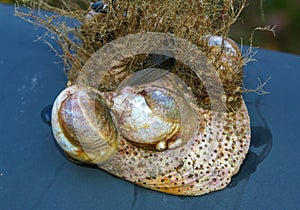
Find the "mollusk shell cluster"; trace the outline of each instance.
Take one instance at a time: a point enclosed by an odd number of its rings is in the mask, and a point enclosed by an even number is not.
[[[172,75],[166,75],[162,79],[137,86],[123,87],[114,92],[100,92],[91,88],[74,85],[67,88],[58,96],[54,104],[52,115],[53,132],[56,140],[65,153],[74,160],[84,163],[95,164],[110,173],[121,178],[150,189],[177,195],[199,195],[224,188],[229,184],[232,176],[237,173],[248,151],[250,142],[250,121],[244,101],[237,110],[230,112],[220,112],[200,107],[192,100],[193,96],[191,92],[186,92],[187,88],[177,84]],[[231,43],[227,42],[226,46],[229,50],[225,56],[234,57],[232,53],[237,48],[230,47]],[[224,56],[223,63],[234,66],[234,62],[227,64]],[[209,42],[210,44],[218,47],[219,44]]]

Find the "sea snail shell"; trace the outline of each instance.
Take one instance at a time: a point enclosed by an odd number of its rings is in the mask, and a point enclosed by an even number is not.
[[[104,100],[92,91],[82,87],[72,86],[63,91],[57,98],[53,106],[52,115],[52,127],[55,138],[60,146],[67,154],[67,155],[76,160],[86,163],[97,164],[105,161],[113,155],[117,148],[117,143],[118,133],[112,121],[112,119]]]
[[[52,113],[52,124],[54,136],[60,146],[71,158],[83,163],[94,164],[114,175],[147,188],[176,195],[199,195],[224,188],[229,184],[232,176],[236,174],[249,149],[250,139],[250,121],[244,101],[239,108],[233,112],[221,113],[195,106],[193,102],[188,102],[191,96],[174,93],[172,85],[157,86],[157,84],[150,84],[149,86],[131,87],[125,87],[115,93],[100,93],[88,87],[71,86],[62,91],[55,101]],[[214,119],[224,119],[221,121],[214,121]],[[189,119],[188,123],[182,123]],[[187,116],[186,120],[181,118]]]
[[[178,147],[185,143],[188,139],[187,134],[183,134],[183,131],[192,130],[192,123],[189,123],[184,114],[188,114],[187,111],[191,109],[185,100],[176,93],[168,89],[155,86],[143,87],[136,88],[127,87],[123,89],[113,97],[113,105],[111,108],[116,120],[116,124],[119,129],[122,136],[134,145],[146,149],[151,149],[161,151],[168,149],[173,149]],[[196,124],[196,119],[194,119],[194,124]]]

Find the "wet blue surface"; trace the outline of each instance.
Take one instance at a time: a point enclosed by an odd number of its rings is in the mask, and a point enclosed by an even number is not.
[[[299,132],[300,120],[299,80],[300,76],[300,56],[264,50],[259,50],[256,56],[257,62],[249,63],[245,69],[245,86],[250,89],[256,88],[259,77],[263,81],[272,76],[271,80],[264,88],[272,93],[260,97],[254,93],[244,94],[250,114],[252,123],[252,143],[250,152],[239,174],[233,178],[233,182],[224,190],[197,197],[185,197],[173,196],[148,190],[114,177],[101,170],[83,167],[74,164],[65,159],[55,144],[49,125],[45,123],[47,110],[43,111],[43,120],[40,112],[48,105],[52,104],[57,94],[64,88],[66,80],[60,60],[42,41],[34,42],[38,35],[44,34],[41,29],[35,30],[33,26],[13,16],[13,6],[0,4],[0,145],[0,209],[153,209],[157,208],[164,209],[300,209],[300,184],[299,180],[300,174],[299,154],[300,144],[300,136]]]

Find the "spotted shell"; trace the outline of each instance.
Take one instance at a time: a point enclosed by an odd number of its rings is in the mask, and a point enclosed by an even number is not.
[[[240,109],[233,113],[218,113],[200,108],[197,109],[198,114],[204,117],[198,123],[197,134],[184,145],[174,150],[166,150],[162,152],[145,150],[138,148],[131,144],[122,137],[118,146],[118,152],[113,158],[101,166],[101,168],[119,177],[147,188],[171,194],[195,196],[200,195],[225,188],[230,182],[232,176],[238,172],[240,166],[248,151],[250,142],[250,132],[249,117],[244,102]],[[213,122],[213,116],[225,119],[225,122]]]

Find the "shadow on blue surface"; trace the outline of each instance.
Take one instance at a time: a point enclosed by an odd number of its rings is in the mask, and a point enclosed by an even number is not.
[[[256,172],[258,165],[264,161],[270,152],[272,147],[272,134],[270,129],[267,123],[260,110],[260,98],[256,99],[254,106],[257,116],[256,115],[257,120],[261,122],[261,125],[251,126],[251,141],[250,148],[245,160],[241,166],[240,171],[233,177],[231,182],[228,187],[231,188],[237,186],[238,182],[244,179],[248,180],[252,174]],[[253,115],[251,115],[253,122]]]

